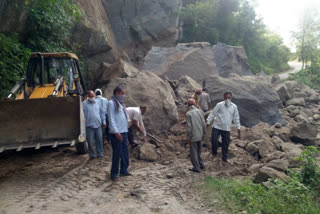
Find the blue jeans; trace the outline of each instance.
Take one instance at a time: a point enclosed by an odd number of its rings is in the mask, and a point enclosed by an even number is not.
[[[98,157],[103,157],[104,153],[102,133],[102,127],[95,128],[87,127],[86,128],[86,132],[88,144],[89,152],[91,158],[96,158],[96,155],[94,151],[94,141],[95,139],[96,147],[96,152]]]
[[[119,162],[121,158],[120,174],[127,174],[128,172],[129,163],[129,159],[128,140],[127,133],[121,133],[121,135],[123,138],[122,142],[117,139],[115,134],[110,134],[110,138],[112,146],[113,153],[112,156],[111,178],[114,178],[118,176],[119,170]]]

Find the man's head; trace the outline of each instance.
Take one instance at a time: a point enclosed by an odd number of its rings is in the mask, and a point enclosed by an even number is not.
[[[189,107],[195,105],[196,103],[194,99],[188,99],[187,104]]]
[[[113,95],[120,96],[125,94],[125,90],[119,86],[117,86],[113,91]]]
[[[231,100],[232,100],[232,93],[230,92],[225,92],[224,95],[224,100],[228,99]]]
[[[145,106],[140,106],[141,114],[144,115],[147,110],[147,107]]]
[[[94,102],[95,96],[94,92],[91,90],[88,92],[88,99],[90,102]]]
[[[102,96],[102,92],[101,89],[96,89],[95,91],[95,95],[98,96]]]
[[[199,95],[202,93],[202,89],[196,89],[195,92],[198,96]]]

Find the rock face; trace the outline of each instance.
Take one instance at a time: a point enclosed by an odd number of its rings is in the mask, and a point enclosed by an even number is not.
[[[171,48],[166,48],[154,47],[149,51],[144,60],[144,63],[142,67],[143,70],[147,70],[161,76],[165,76],[171,80],[179,80],[182,76],[186,75],[190,77],[199,83],[200,83],[210,75],[213,74],[218,74],[216,70],[216,66],[214,62],[213,52],[212,51],[209,43],[192,43],[188,44],[179,44],[175,47]]]
[[[138,72],[135,76],[126,78],[115,78],[110,81],[107,85],[102,87],[104,92],[104,96],[108,98],[112,97],[113,90],[116,86],[121,85],[126,91],[126,98],[125,103],[127,107],[145,106],[147,107],[147,111],[144,116],[144,123],[148,133],[149,132],[159,134],[167,132],[172,125],[177,121],[178,117],[177,108],[174,101],[175,96],[169,84],[164,81],[156,75],[149,72]]]
[[[241,76],[252,75],[249,64],[248,63],[248,59],[244,48],[242,47],[229,46],[221,43],[217,43],[219,44],[213,46],[214,57],[217,69],[217,70],[222,77],[228,77],[229,75],[230,74],[235,73]]]
[[[1,0],[0,3],[0,32],[5,32],[9,33],[14,32],[21,33],[25,29],[25,25],[23,24],[26,20],[26,15],[23,10],[25,4],[25,0]]]
[[[103,0],[105,9],[111,24],[113,31],[120,46],[126,48],[130,56],[133,61],[138,61],[143,58],[146,52],[151,48],[152,44],[161,46],[173,44],[177,38],[177,29],[179,21],[179,17],[178,12],[182,5],[182,0],[161,0],[155,1],[133,0],[128,1],[110,0]]]
[[[211,76],[206,79],[206,87],[211,97],[211,101],[215,104],[223,100],[223,94],[227,91],[233,92],[233,101],[238,107],[240,115],[240,120],[241,124],[248,127],[252,127],[262,121],[271,125],[279,122],[283,123],[281,114],[279,112],[278,107],[282,104],[279,97],[270,84],[266,82],[263,78],[254,76],[245,76],[241,77],[234,75],[228,78],[223,78],[216,76]]]

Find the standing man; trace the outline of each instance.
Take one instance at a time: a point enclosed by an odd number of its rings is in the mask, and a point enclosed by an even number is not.
[[[203,112],[195,107],[195,101],[194,99],[190,99],[189,98],[188,103],[189,110],[186,115],[187,131],[187,138],[188,136],[187,142],[190,143],[190,152],[191,162],[193,166],[194,167],[189,169],[189,170],[195,172],[200,173],[201,170],[205,168],[204,165],[203,161],[201,157],[201,140],[205,134],[206,125],[204,117]]]
[[[237,126],[238,132],[238,137],[240,140],[240,121],[238,109],[235,104],[231,102],[232,98],[232,93],[227,91],[224,95],[224,101],[218,103],[210,114],[207,120],[208,127],[210,123],[214,118],[214,121],[212,131],[212,154],[215,158],[217,154],[218,144],[218,139],[221,134],[222,140],[222,161],[227,162],[228,154],[228,149],[230,142],[230,129],[232,121]]]
[[[106,129],[106,133],[107,141],[109,141],[108,132],[107,133],[108,127],[108,123],[107,110],[108,100],[106,98],[102,97],[102,93],[101,89],[97,89],[95,90],[96,100],[100,106],[105,116],[106,126],[105,131]],[[102,132],[103,134],[103,131]],[[103,141],[104,143],[104,140]]]
[[[119,176],[119,162],[121,158],[120,172],[120,176],[128,176],[132,175],[128,172],[129,162],[128,139],[127,133],[128,133],[128,118],[126,109],[124,103],[125,95],[125,91],[120,87],[116,87],[113,92],[112,98],[108,104],[108,114],[109,124],[110,138],[113,152],[112,157],[111,178],[114,182],[119,180],[118,174]]]
[[[139,107],[129,107],[127,108],[128,116],[128,138],[129,142],[132,147],[133,148],[139,145],[139,143],[135,142],[134,139],[134,130],[136,129],[140,132],[145,136],[146,136],[146,132],[143,121],[142,115],[144,115],[146,111],[147,107],[143,106]]]
[[[89,150],[91,160],[97,157],[94,151],[94,140],[96,144],[96,151],[98,158],[102,158],[104,154],[102,132],[102,126],[105,127],[106,125],[105,119],[105,115],[102,109],[98,103],[95,99],[95,97],[94,93],[91,89],[88,93],[88,100],[83,101],[83,108],[86,124],[86,132]]]
[[[199,104],[200,108],[204,111],[202,112],[206,112],[210,110],[211,108],[211,103],[210,96],[207,92],[206,94],[206,88],[203,88],[201,93],[200,98]]]
[[[200,108],[199,104],[200,102],[200,98],[202,91],[202,89],[196,89],[194,95],[193,93],[192,97],[195,101],[195,108],[196,106],[199,110]]]

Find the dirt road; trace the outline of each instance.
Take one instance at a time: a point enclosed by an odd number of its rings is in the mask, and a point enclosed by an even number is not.
[[[281,80],[284,80],[289,78],[289,74],[291,73],[295,73],[299,71],[301,68],[302,64],[299,62],[293,61],[295,62],[289,62],[289,64],[291,68],[289,71],[279,74]]]
[[[74,148],[44,149],[37,151],[28,151],[0,156],[0,214],[45,213],[120,213],[179,213],[183,214],[194,213],[223,213],[222,211],[214,210],[206,205],[196,186],[208,175],[244,175],[250,164],[234,156],[235,151],[239,157],[236,146],[231,146],[230,163],[223,164],[221,160],[210,160],[209,150],[205,149],[203,156],[208,169],[201,174],[189,172],[190,162],[188,156],[188,147],[181,152],[177,152],[176,156],[159,162],[146,162],[131,158],[129,168],[133,176],[121,178],[120,182],[113,183],[110,179],[111,149],[107,144],[105,158],[89,161],[87,155],[79,156],[75,153]],[[243,155],[249,155],[245,151]]]

